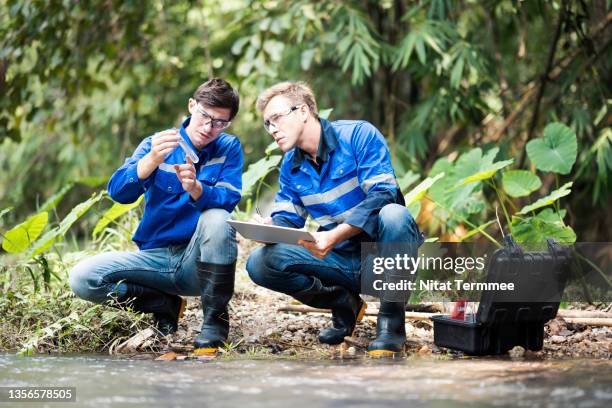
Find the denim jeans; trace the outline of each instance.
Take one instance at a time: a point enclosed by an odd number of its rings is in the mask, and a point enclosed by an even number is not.
[[[196,264],[196,260],[209,263],[226,265],[235,262],[237,257],[237,247],[235,231],[226,221],[231,215],[223,209],[209,209],[201,213],[196,230],[188,244],[136,251],[117,251],[99,254],[79,262],[70,272],[70,286],[78,297],[97,303],[106,301],[111,294],[120,297],[126,294],[125,282],[134,283],[160,290],[166,293],[190,296],[199,296],[200,286]]]
[[[342,252],[333,250],[322,260],[315,257],[306,249],[300,246],[283,244],[269,244],[257,249],[252,253],[247,262],[246,269],[251,279],[257,284],[272,290],[290,295],[309,288],[313,282],[312,276],[320,279],[325,285],[340,285],[355,293],[359,293],[361,284],[360,279],[361,254],[359,250],[352,252]],[[388,204],[382,208],[378,215],[378,228],[376,241],[383,243],[417,242],[419,246],[423,239],[418,227],[407,208],[398,204]]]

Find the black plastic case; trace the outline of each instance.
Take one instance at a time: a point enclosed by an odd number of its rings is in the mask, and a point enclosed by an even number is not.
[[[529,350],[537,351],[542,349],[545,323],[556,316],[568,274],[570,258],[569,251],[551,240],[548,241],[549,252],[523,252],[508,235],[505,240],[505,246],[494,253],[487,272],[487,282],[515,282],[521,293],[506,294],[483,292],[476,317],[470,316],[465,320],[456,320],[444,315],[433,316],[434,328],[434,343],[438,346],[459,350],[471,355],[492,355],[503,354],[517,345]],[[517,302],[514,298],[522,300]]]

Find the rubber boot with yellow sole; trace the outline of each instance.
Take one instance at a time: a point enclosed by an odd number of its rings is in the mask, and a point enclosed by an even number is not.
[[[226,265],[222,265],[200,262],[196,262],[200,281],[200,289],[203,312],[203,323],[201,331],[197,336],[194,342],[194,354],[214,354],[227,340],[229,332],[229,323],[228,304],[233,294],[234,289],[235,267],[235,263]]]
[[[405,302],[391,302],[381,301],[377,320],[376,339],[370,343],[367,349],[368,355],[372,357],[393,357],[399,355],[403,352],[406,339],[405,322]]]

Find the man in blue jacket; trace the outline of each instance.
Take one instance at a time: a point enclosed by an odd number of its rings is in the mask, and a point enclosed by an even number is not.
[[[319,341],[329,344],[338,344],[353,333],[355,326],[365,312],[365,304],[360,297],[360,242],[405,243],[421,244],[424,238],[406,207],[395,178],[387,145],[381,133],[371,124],[365,121],[343,120],[332,122],[319,118],[315,98],[310,88],[304,83],[283,82],[268,89],[258,97],[257,110],[262,113],[265,127],[285,154],[280,173],[280,190],[277,194],[271,216],[259,222],[302,229],[309,214],[321,227],[315,234],[316,242],[300,241],[300,245],[268,244],[255,251],[248,259],[247,270],[252,280],[261,286],[290,295],[301,302],[314,307],[331,309],[333,327],[320,331]],[[377,338],[368,347],[369,355],[382,356],[402,351],[406,338],[404,322],[405,303],[381,300],[377,329]]]
[[[98,303],[108,301],[110,296],[120,303],[129,302],[136,311],[153,314],[158,329],[164,335],[175,332],[186,302],[178,295],[201,296],[204,318],[202,329],[195,341],[195,348],[207,352],[214,352],[227,339],[229,328],[227,305],[233,293],[235,266],[237,251],[235,232],[226,222],[241,197],[243,156],[240,142],[237,137],[222,132],[229,126],[239,109],[239,95],[228,82],[216,77],[200,85],[188,102],[189,116],[178,129],[170,129],[145,138],[135,151],[111,177],[108,186],[109,195],[119,203],[134,203],[143,193],[145,198],[144,215],[133,237],[140,250],[136,252],[114,252],[99,254],[78,263],[70,273],[70,285],[78,297]]]

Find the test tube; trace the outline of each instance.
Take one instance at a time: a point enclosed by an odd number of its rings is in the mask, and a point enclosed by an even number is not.
[[[194,164],[198,163],[199,159],[198,155],[194,151],[188,144],[183,137],[179,133],[179,144],[185,153],[191,160]]]

